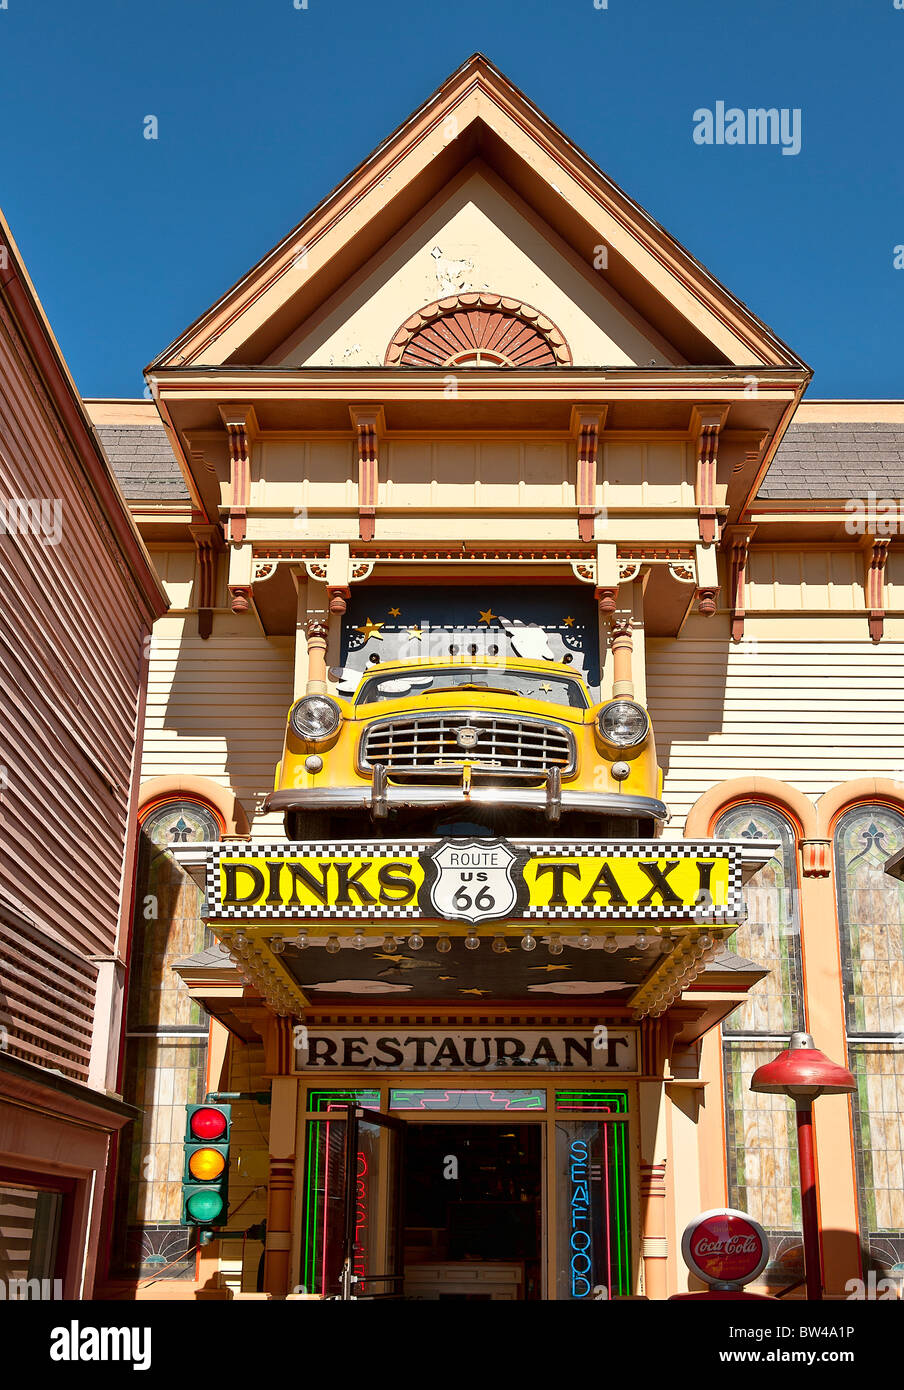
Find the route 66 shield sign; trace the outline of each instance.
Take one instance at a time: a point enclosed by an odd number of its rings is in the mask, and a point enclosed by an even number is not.
[[[521,855],[503,840],[471,839],[445,841],[422,858],[425,876],[420,895],[420,908],[425,915],[466,921],[472,924],[517,915],[524,895]]]

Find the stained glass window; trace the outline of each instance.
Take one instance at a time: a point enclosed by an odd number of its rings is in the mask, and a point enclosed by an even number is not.
[[[122,1133],[116,1217],[116,1263],[120,1274],[132,1277],[194,1278],[195,1256],[189,1250],[191,1231],[181,1225],[181,1184],[185,1105],[202,1101],[206,1090],[208,1023],[204,1009],[190,997],[182,980],[171,968],[174,962],[203,950],[214,940],[200,917],[202,893],[166,850],[172,845],[219,839],[220,831],[215,815],[203,805],[179,799],[153,808],[140,831],[128,998],[124,1098],[141,1109],[142,1117]]]
[[[802,1026],[800,940],[797,904],[798,890],[793,829],[785,817],[772,807],[747,803],[733,808],[719,819],[715,832],[718,838],[778,840],[782,850],[750,879],[744,889],[747,918],[738,928],[730,944],[734,953],[770,969],[770,974],[752,988],[744,1004],[734,1011],[723,1027],[724,1033],[785,1035]]]
[[[775,1055],[779,1039],[804,1026],[794,831],[788,819],[772,806],[744,802],[723,814],[714,831],[719,838],[779,841],[781,849],[745,886],[747,917],[731,940],[732,952],[771,971],[751,989],[744,1004],[738,1007],[723,1024],[723,1062],[725,1093],[726,1145],[729,1205],[745,1211],[764,1226],[770,1237],[770,1263],[760,1282],[777,1289],[795,1284],[803,1272],[800,1232],[800,1205],[794,1105],[782,1096],[751,1093],[750,1082],[754,1069]]]
[[[861,1237],[877,1267],[898,1273],[904,1270],[904,885],[884,873],[885,860],[904,847],[904,816],[890,807],[875,804],[856,806],[841,817],[835,830],[835,859],[841,953],[850,1066],[858,1086],[852,1098]]]

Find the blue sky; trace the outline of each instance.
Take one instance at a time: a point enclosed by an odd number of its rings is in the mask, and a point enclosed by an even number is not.
[[[809,396],[904,397],[904,269],[894,270],[894,247],[904,245],[904,15],[893,0],[611,0],[599,10],[592,0],[309,0],[305,10],[286,0],[156,0],[0,0],[0,200],[80,389],[87,396],[140,395],[142,367],[294,225],[474,50],[482,50],[581,147],[816,370]],[[801,108],[802,148],[786,157],[777,146],[706,146],[693,143],[693,112],[721,100],[729,106]],[[158,116],[159,140],[142,138],[147,114]]]

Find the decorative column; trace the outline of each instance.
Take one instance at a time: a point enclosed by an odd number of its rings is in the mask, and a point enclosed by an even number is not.
[[[385,432],[385,419],[382,405],[362,408],[349,407],[353,426],[357,432],[358,446],[358,496],[359,534],[362,541],[368,542],[374,539],[376,510],[378,498],[378,445],[380,436]]]
[[[666,1184],[667,1158],[665,1112],[665,1090],[663,1082],[658,1080],[638,1082],[640,1149],[641,1256],[643,1263],[644,1291],[649,1299],[662,1300],[668,1298],[667,1188]]]
[[[328,625],[319,618],[313,618],[306,625],[306,637],[308,661],[308,677],[306,687],[306,694],[325,694],[327,690],[327,679],[326,656],[329,632]]]
[[[606,420],[607,406],[597,406],[587,410],[572,406],[571,419],[571,431],[577,437],[576,498],[578,510],[578,534],[581,541],[593,541],[595,532],[596,500],[599,440]]]
[[[249,612],[252,604],[252,566],[253,562],[252,547],[250,543],[246,542],[240,545],[236,543],[230,547],[229,560],[228,587],[232,612],[238,614]]]
[[[696,441],[697,463],[696,467],[695,490],[700,540],[705,544],[711,544],[719,539],[719,525],[716,507],[716,490],[719,434],[724,425],[729,409],[728,405],[692,408],[690,427],[692,436]]]
[[[197,600],[196,604],[198,612],[198,630],[200,638],[207,640],[212,633],[213,612],[216,600],[217,555],[223,548],[223,539],[219,526],[209,525],[191,527],[190,531],[195,542],[198,571]]]
[[[616,611],[618,591],[620,580],[617,547],[614,543],[597,544],[597,553],[595,577],[596,581],[594,592],[602,615],[608,618]]]
[[[613,655],[613,697],[634,698],[634,684],[632,670],[633,642],[632,635],[632,623],[630,617],[613,621],[611,629],[611,647]]]
[[[884,629],[885,605],[885,573],[890,542],[888,538],[871,538],[871,545],[866,573],[866,606],[868,610],[869,633],[872,641],[877,644],[882,638]]]
[[[268,1013],[258,1029],[264,1042],[266,1072],[272,1077],[270,1114],[269,1161],[264,1277],[265,1292],[282,1297],[290,1290],[292,1252],[298,1083],[293,1073],[293,1019]]]
[[[718,596],[720,588],[718,570],[717,552],[715,546],[710,544],[697,544],[696,549],[697,592],[699,613],[704,616],[712,616],[716,611]]]
[[[246,405],[228,409],[220,407],[220,415],[227,432],[230,466],[230,500],[226,534],[230,543],[241,544],[246,538],[247,509],[250,498],[251,446],[259,431],[253,407]]]

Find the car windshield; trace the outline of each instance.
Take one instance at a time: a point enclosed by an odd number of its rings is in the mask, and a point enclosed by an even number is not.
[[[548,672],[488,667],[456,666],[430,670],[418,669],[372,676],[365,681],[357,697],[356,705],[361,706],[413,696],[423,696],[474,688],[476,693],[493,691],[516,695],[533,700],[585,710],[589,705],[582,685],[577,679]]]

